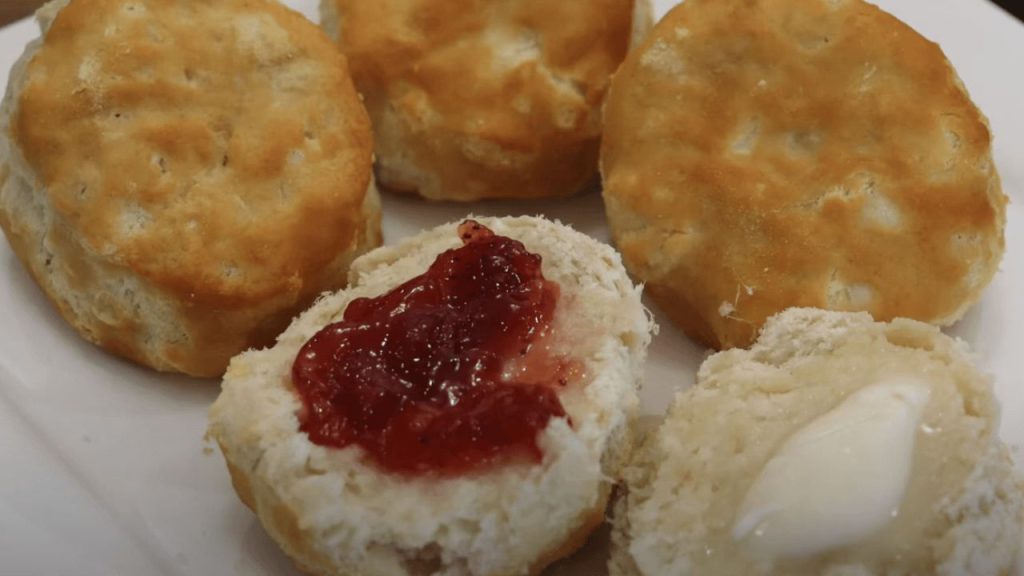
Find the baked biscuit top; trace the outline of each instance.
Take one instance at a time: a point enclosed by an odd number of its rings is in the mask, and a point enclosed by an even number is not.
[[[50,201],[56,215],[77,231],[85,249],[131,269],[158,286],[197,301],[239,303],[300,290],[303,276],[315,273],[354,243],[362,218],[360,208],[369,185],[372,145],[369,121],[348,76],[345,60],[323,34],[301,16],[274,2],[262,0],[226,0],[210,2],[75,0],[59,11],[27,68],[11,123],[13,139]]]
[[[576,163],[594,164],[601,127],[600,109],[612,75],[629,48],[634,16],[634,0],[596,0],[553,2],[546,0],[325,0],[322,9],[326,26],[350,60],[355,83],[364,95],[379,134],[415,134],[393,150],[380,135],[378,153],[385,164],[409,161],[420,167],[426,166],[447,194],[462,197],[520,197],[572,193],[581,185]],[[416,183],[390,183],[401,189],[417,189]]]
[[[669,13],[618,73],[607,103],[603,166],[611,222],[626,260],[643,280],[689,293],[680,316],[705,315],[687,331],[705,342],[724,347],[748,345],[766,317],[791,305],[869,311],[879,320],[902,316],[944,324],[955,321],[992,277],[1002,251],[1006,203],[991,156],[989,128],[939,47],[879,8],[858,0],[690,0]]]
[[[634,2],[627,0],[591,0],[587,2],[444,0],[334,0],[340,19],[340,41],[351,58],[353,77],[366,92],[387,91],[402,104],[405,100],[426,99],[434,113],[449,122],[454,130],[498,133],[511,140],[532,140],[533,130],[555,124],[571,129],[591,122],[599,130],[597,118],[588,118],[587,107],[601,103],[610,77],[628,50]],[[494,103],[507,99],[511,105],[498,106]]]

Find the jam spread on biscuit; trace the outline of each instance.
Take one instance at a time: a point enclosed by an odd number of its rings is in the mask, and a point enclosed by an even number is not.
[[[574,362],[552,355],[544,344],[549,337],[560,286],[542,275],[541,257],[526,250],[521,242],[499,235],[469,219],[458,227],[463,246],[441,253],[425,273],[376,298],[359,298],[348,304],[341,321],[325,327],[302,347],[293,366],[293,382],[303,401],[301,428],[315,444],[342,448],[356,443],[385,470],[410,474],[434,473],[449,475],[482,469],[496,462],[527,458],[537,463],[543,456],[536,438],[552,418],[566,417],[556,390],[572,377]]]

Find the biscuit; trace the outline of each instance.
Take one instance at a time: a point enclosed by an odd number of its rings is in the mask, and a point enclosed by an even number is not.
[[[637,389],[652,325],[640,299],[640,290],[631,283],[617,254],[609,247],[564,226],[538,218],[478,219],[499,234],[522,241],[529,251],[542,255],[544,276],[561,284],[561,294],[552,323],[560,346],[571,346],[588,376],[558,393],[572,424],[561,418],[550,420],[537,439],[545,454],[541,463],[508,463],[467,475],[445,476],[409,476],[386,471],[365,460],[361,447],[330,448],[313,443],[299,427],[300,399],[291,385],[292,365],[302,345],[324,326],[337,320],[354,298],[378,296],[424,272],[439,253],[459,245],[454,222],[362,256],[353,264],[350,288],[324,298],[298,318],[271,349],[247,352],[234,359],[224,379],[222,392],[210,411],[210,434],[221,447],[240,498],[256,512],[268,532],[301,567],[314,574],[381,576],[444,574],[505,575],[539,573],[546,565],[573,551],[602,520],[607,497],[628,452],[631,424],[638,407]]]
[[[924,574],[990,576],[1007,575],[1021,541],[1022,482],[998,433],[999,414],[990,379],[978,371],[965,344],[945,336],[934,326],[902,318],[889,323],[873,322],[868,314],[793,308],[768,320],[758,342],[749,350],[736,349],[715,354],[701,366],[696,386],[678,394],[663,425],[646,439],[625,473],[626,495],[616,503],[611,576],[707,575],[868,576],[891,574]],[[895,377],[923,385],[918,420],[908,422],[912,451],[904,457],[853,460],[863,474],[849,473],[852,482],[836,501],[864,501],[860,492],[909,465],[901,500],[882,510],[880,526],[817,551],[782,559],[761,557],[755,544],[737,538],[736,528],[751,492],[796,433],[867,389]],[[799,498],[812,498],[816,488],[834,481],[826,467],[815,467],[811,486],[800,484],[802,476],[790,467],[788,481]],[[901,413],[879,410],[868,414],[862,431],[867,437],[893,423]],[[840,517],[821,516],[826,532],[847,530],[856,520],[855,513]],[[769,524],[761,534],[740,526],[744,538],[769,538],[782,524]],[[757,512],[770,518],[779,508],[766,507]],[[804,442],[829,442],[825,434]],[[832,435],[851,434],[833,427]],[[798,548],[817,538],[804,537]]]
[[[116,354],[157,369],[201,376],[221,376],[233,354],[267,343],[321,292],[344,286],[351,259],[380,242],[379,201],[372,184],[372,136],[368,119],[347,74],[345,61],[325,35],[302,16],[270,0],[206,2],[75,0],[50,3],[38,13],[43,37],[30,45],[12,72],[0,119],[0,173],[9,173],[0,190],[0,224],[16,254],[68,323],[87,339]]]
[[[607,214],[614,238],[632,275],[645,283],[654,300],[693,338],[716,348],[750,345],[766,318],[792,305],[868,312],[881,321],[903,316],[940,325],[953,324],[977,300],[997,269],[1004,248],[1005,200],[991,154],[989,128],[939,47],[879,8],[858,0],[690,0],[670,12],[617,72],[606,105],[602,163]]]
[[[612,74],[621,62],[633,37],[642,34],[651,17],[647,0],[571,0],[553,3],[542,0],[470,4],[453,0],[322,0],[322,25],[348,55],[355,84],[364,97],[376,134],[377,175],[382,187],[412,192],[434,200],[463,200],[564,196],[577,192],[595,179],[601,126],[600,109]]]

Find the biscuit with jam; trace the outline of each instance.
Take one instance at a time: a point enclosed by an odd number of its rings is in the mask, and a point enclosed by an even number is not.
[[[321,300],[296,320],[271,349],[247,352],[233,359],[210,415],[210,434],[220,445],[239,496],[257,514],[267,531],[302,568],[314,574],[381,576],[538,574],[547,565],[577,548],[604,518],[605,505],[629,449],[631,423],[638,408],[637,390],[652,324],[616,253],[609,247],[567,227],[538,218],[486,218],[477,223],[447,224],[368,254],[354,263],[351,287]]]

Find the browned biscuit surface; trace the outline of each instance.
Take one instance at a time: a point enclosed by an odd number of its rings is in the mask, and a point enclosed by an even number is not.
[[[266,0],[229,0],[214,2],[75,0],[57,12],[40,45],[33,47],[13,76],[7,104],[12,172],[0,203],[0,221],[16,251],[67,318],[84,336],[122,355],[157,368],[201,375],[219,375],[232,355],[252,345],[265,344],[320,292],[344,286],[348,264],[357,253],[380,242],[376,197],[369,193],[372,141],[368,119],[348,76],[345,60],[319,30],[297,13]]]
[[[669,13],[617,74],[608,99],[602,163],[608,214],[614,237],[632,273],[648,284],[651,294],[691,336],[717,348],[748,345],[767,316],[793,305],[871,312],[878,320],[904,316],[939,324],[952,323],[976,300],[995,272],[1002,253],[1006,202],[991,158],[989,129],[939,48],[895,18],[860,0],[689,0]]]
[[[428,198],[466,200],[500,197],[537,197],[573,194],[595,177],[601,127],[600,110],[610,77],[624,57],[631,40],[634,0],[502,0],[323,0],[324,27],[335,37],[350,60],[357,88],[363,93],[376,133],[379,176],[383,186],[416,192]]]

